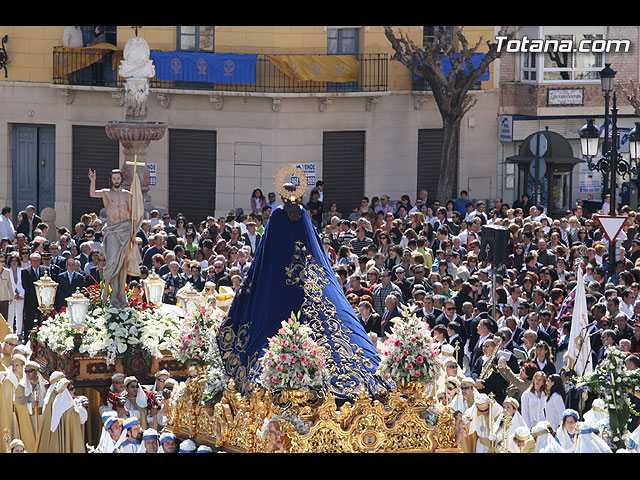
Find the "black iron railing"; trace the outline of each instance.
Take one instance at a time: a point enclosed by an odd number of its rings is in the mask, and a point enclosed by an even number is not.
[[[163,81],[156,78],[150,80],[150,88],[187,89],[222,91],[281,93],[346,92],[375,92],[388,90],[388,68],[389,58],[387,54],[361,54],[356,56],[359,62],[359,73],[357,81],[349,82],[296,81],[285,74],[263,55],[258,55],[256,66],[256,82],[249,84]],[[117,74],[122,52],[117,50],[109,51],[86,49],[71,49],[55,47],[53,53],[53,84],[70,84],[92,86],[107,86],[122,87],[125,80]]]
[[[96,48],[88,48],[76,49],[64,47],[54,47],[53,56],[53,84],[62,84],[92,86],[123,86],[124,80],[117,73],[119,63],[122,58],[122,51],[116,49],[112,50]]]
[[[432,87],[426,79],[413,76],[412,81],[412,91],[431,91]],[[481,81],[476,81],[471,89],[472,90],[481,90]]]

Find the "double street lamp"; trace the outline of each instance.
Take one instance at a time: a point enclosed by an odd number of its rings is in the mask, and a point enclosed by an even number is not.
[[[630,160],[628,161],[621,155],[618,148],[617,103],[616,93],[614,88],[616,73],[607,62],[604,69],[600,71],[601,86],[605,100],[605,111],[604,134],[601,159],[593,161],[598,154],[600,135],[600,131],[593,123],[594,119],[587,119],[587,123],[579,131],[582,154],[587,158],[589,170],[600,172],[609,176],[610,214],[615,215],[617,178],[618,174],[622,177],[637,175],[640,171],[638,167],[638,161],[640,157],[640,123],[635,121],[635,126],[629,133]],[[609,245],[609,271],[613,272],[615,268],[615,241]],[[612,93],[612,100],[611,117],[609,117],[609,104]],[[611,120],[611,135],[609,135],[609,124]]]
[[[615,194],[617,182],[617,176],[625,177],[631,175],[637,175],[640,171],[637,163],[640,157],[640,123],[635,121],[635,126],[629,133],[630,160],[628,162],[618,151],[617,98],[614,88],[616,72],[612,69],[609,64],[605,64],[605,68],[600,72],[602,92],[604,92],[605,108],[604,135],[602,149],[602,157],[594,162],[594,158],[598,155],[600,135],[600,131],[593,123],[594,119],[587,119],[587,123],[578,132],[580,137],[582,154],[588,161],[588,168],[609,175],[609,186],[612,205],[615,205]],[[609,108],[611,92],[613,105]],[[611,123],[611,134],[609,134],[609,123]],[[611,109],[611,117],[608,115]]]

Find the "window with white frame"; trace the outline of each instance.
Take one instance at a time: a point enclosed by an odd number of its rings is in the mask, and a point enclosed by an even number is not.
[[[177,49],[183,51],[200,51],[213,52],[214,48],[214,36],[215,26],[177,26]]]
[[[578,51],[576,46],[605,40],[607,27],[547,27],[521,27],[521,38],[526,37],[536,43],[538,48],[523,49],[520,55],[520,80],[527,82],[577,82],[575,83],[599,81],[599,73],[604,67],[604,54],[600,51]]]
[[[544,55],[544,67],[543,79],[546,81],[568,81],[599,80],[599,71],[604,68],[603,57],[603,53],[595,52],[561,52],[551,47]],[[556,40],[559,44],[574,45],[578,45],[585,40],[602,40],[604,35],[598,34],[580,34],[578,35],[551,35],[545,36],[545,44],[553,45]]]
[[[522,54],[522,79],[526,81],[537,81],[537,54],[530,52],[526,52]]]

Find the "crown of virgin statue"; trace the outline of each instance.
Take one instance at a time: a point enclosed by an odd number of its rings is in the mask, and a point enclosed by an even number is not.
[[[274,177],[274,187],[283,200],[284,201],[296,202],[297,200],[302,198],[306,195],[308,188],[307,176],[302,170],[294,165],[285,165],[278,171]]]

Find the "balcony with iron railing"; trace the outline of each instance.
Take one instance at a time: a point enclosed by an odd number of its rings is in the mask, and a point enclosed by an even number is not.
[[[150,88],[216,91],[280,93],[361,92],[383,92],[388,90],[389,58],[388,54],[359,54],[355,56],[358,61],[358,76],[356,82],[298,81],[288,76],[279,69],[264,55],[257,55],[254,83],[216,83],[185,81],[168,81],[155,78],[150,79]],[[111,50],[84,48],[72,49],[65,47],[54,47],[53,56],[53,83],[61,85],[101,86],[122,88],[126,80],[118,74],[118,67],[122,58],[122,50],[115,48]]]
[[[423,78],[419,78],[414,76],[412,79],[412,91],[427,92],[432,91],[432,87],[427,80]],[[471,90],[481,90],[481,82],[477,80],[472,87]]]

